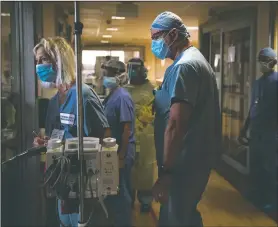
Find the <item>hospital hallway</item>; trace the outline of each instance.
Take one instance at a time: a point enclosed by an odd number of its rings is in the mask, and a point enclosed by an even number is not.
[[[278,153],[275,120],[275,80],[263,81],[263,90],[258,81],[270,70],[278,79],[278,1],[272,1],[206,1],[92,1],[79,1],[78,6],[72,1],[1,1],[1,52],[0,69],[1,85],[0,89],[1,115],[1,227],[57,227],[60,220],[57,211],[62,212],[70,220],[73,213],[76,218],[83,186],[85,201],[96,210],[101,206],[100,213],[96,212],[96,222],[115,221],[118,210],[123,221],[131,222],[130,193],[140,191],[132,212],[133,227],[157,227],[160,205],[153,201],[149,212],[142,212],[152,199],[151,190],[157,179],[158,166],[164,168],[167,162],[161,157],[166,155],[165,135],[172,103],[189,102],[192,97],[193,117],[188,119],[198,126],[184,136],[185,145],[191,148],[193,156],[198,153],[193,146],[200,145],[200,158],[196,161],[183,158],[194,167],[194,171],[182,171],[190,175],[198,168],[203,169],[201,161],[207,162],[206,155],[215,154],[217,159],[199,207],[205,227],[278,227],[277,191],[278,185]],[[214,88],[202,92],[199,86],[195,90],[191,73],[177,71],[182,61],[183,53],[194,56],[193,49],[208,67]],[[113,206],[112,218],[106,218],[104,209],[98,199],[119,198],[122,191],[123,197],[118,204]],[[253,110],[259,117],[257,127],[259,134],[252,137],[249,124]],[[84,140],[85,171],[80,171],[83,165],[80,159],[80,133]],[[213,144],[212,138],[218,134],[217,145],[210,150],[205,144]],[[265,49],[272,49],[270,57],[259,54]],[[87,218],[92,209],[87,206],[82,213]],[[63,204],[63,209],[57,209],[59,200],[69,204]],[[186,169],[186,164],[177,162],[177,167]],[[205,99],[200,103],[200,95],[207,97],[213,105]],[[86,176],[86,184],[81,184],[84,172]],[[213,127],[218,128],[219,134],[210,131]],[[177,38],[166,44],[171,38],[175,32]],[[175,54],[176,45],[183,47]],[[268,135],[264,127],[272,128]],[[163,193],[158,192],[157,197],[163,197]],[[180,20],[170,15],[177,14]],[[187,114],[176,114],[182,118]],[[176,56],[174,62],[169,56]],[[105,144],[103,138],[110,140]]]
[[[259,210],[244,198],[241,195],[233,186],[217,173],[213,170],[205,192],[201,201],[199,204],[199,210],[201,213],[203,219],[204,227],[273,227],[277,227],[277,223],[271,218]],[[135,206],[134,214],[133,215],[135,227],[154,227],[156,226],[159,213],[159,203],[153,203],[151,212],[147,214],[141,214],[138,202],[137,202]]]

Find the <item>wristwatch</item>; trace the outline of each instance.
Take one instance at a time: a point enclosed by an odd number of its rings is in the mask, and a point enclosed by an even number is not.
[[[161,166],[160,170],[160,174],[163,176],[164,175],[172,175],[172,173],[173,173],[171,169],[166,169],[165,166]]]

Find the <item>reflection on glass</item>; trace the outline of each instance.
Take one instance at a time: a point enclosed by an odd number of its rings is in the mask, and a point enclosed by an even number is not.
[[[11,157],[16,154],[18,146],[19,140],[16,139],[18,130],[17,131],[18,124],[17,120],[18,106],[18,101],[17,96],[13,91],[13,81],[14,79],[11,73],[11,34],[10,13],[11,3],[7,2],[1,2],[1,18],[2,22],[1,31],[1,49],[2,47],[1,56],[1,112],[1,161],[5,160]]]
[[[278,12],[276,15],[275,23],[275,27],[274,42],[274,49],[276,50],[277,56],[278,54]],[[276,64],[275,69],[277,71],[278,71],[278,67]],[[278,6],[277,4],[276,11],[277,13],[278,11]]]
[[[222,130],[226,155],[227,155],[241,165],[245,167],[247,166],[247,149],[239,145],[237,141],[241,127],[243,125],[248,113],[248,108],[250,77],[250,27],[224,33],[224,63],[223,67],[224,72],[223,79],[223,99],[222,106],[223,104],[222,115]]]
[[[218,32],[211,35],[211,46],[210,63],[215,73],[216,80],[218,88],[221,91],[221,61],[220,44],[221,46],[220,39],[220,32]],[[221,92],[218,94],[221,95]]]

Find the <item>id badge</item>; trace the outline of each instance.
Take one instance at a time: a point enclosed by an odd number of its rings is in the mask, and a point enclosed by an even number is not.
[[[60,118],[61,124],[69,125],[73,126],[74,124],[75,119],[75,115],[73,114],[64,113],[60,113]]]

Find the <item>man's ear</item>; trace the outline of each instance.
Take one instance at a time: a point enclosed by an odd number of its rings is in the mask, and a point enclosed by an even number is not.
[[[178,32],[176,28],[173,28],[170,32],[169,34],[171,38],[172,41],[175,40],[179,39],[178,38]]]

